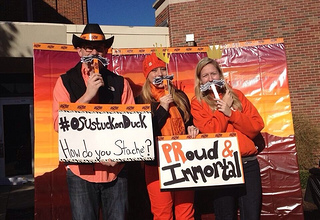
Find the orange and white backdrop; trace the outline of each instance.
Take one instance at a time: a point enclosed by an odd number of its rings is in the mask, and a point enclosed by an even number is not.
[[[225,77],[230,83],[232,87],[241,90],[246,96],[257,108],[265,122],[265,128],[261,131],[268,146],[258,156],[260,165],[263,191],[263,202],[261,219],[303,219],[302,201],[296,150],[291,109],[285,48],[283,38],[248,42],[240,42],[231,44],[221,45],[222,51],[222,57],[218,60],[223,70]],[[58,134],[53,130],[52,113],[52,91],[58,76],[79,62],[80,58],[71,45],[43,44],[34,44],[34,107],[35,129],[35,219],[70,219],[69,199],[66,184],[64,166],[59,162],[58,147]],[[188,95],[190,100],[194,94],[194,74],[196,65],[199,60],[207,55],[207,47],[187,47],[185,48],[166,48],[171,55],[168,67],[169,74],[174,74],[174,84]],[[110,61],[108,68],[112,71],[128,79],[136,96],[138,94],[145,80],[142,70],[142,62],[145,56],[156,48],[146,48],[144,49],[112,49],[107,56]],[[203,207],[207,206],[210,211],[210,198],[203,198],[201,201],[207,204],[196,205],[196,207]],[[213,214],[203,208],[203,216]],[[138,212],[141,210],[132,210]]]

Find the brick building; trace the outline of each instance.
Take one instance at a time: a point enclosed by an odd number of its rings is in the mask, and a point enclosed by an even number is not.
[[[88,20],[87,5],[87,0],[67,0],[69,1],[61,0],[27,0],[23,1],[19,0],[2,0],[0,3],[0,21],[6,21],[33,22],[59,23],[68,24],[86,24]]]
[[[167,25],[169,29],[171,47],[187,46],[185,38],[187,34],[194,34],[195,42],[197,46],[205,46],[214,44],[219,45],[238,42],[267,39],[283,38],[286,49],[288,73],[289,84],[292,112],[294,117],[302,117],[306,118],[313,123],[316,127],[320,128],[320,99],[319,99],[320,87],[320,1],[316,0],[303,0],[299,1],[293,0],[282,1],[266,0],[254,0],[237,1],[225,0],[221,1],[217,0],[159,0],[154,3],[154,8],[156,8],[156,26],[160,26]]]

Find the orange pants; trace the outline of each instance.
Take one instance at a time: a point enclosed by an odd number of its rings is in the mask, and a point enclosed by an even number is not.
[[[173,207],[174,209],[175,220],[194,220],[194,209],[193,205],[194,201],[194,191],[182,191],[160,192],[160,186],[158,170],[158,166],[153,166],[145,165],[145,176],[147,187],[148,192],[151,204],[151,211],[154,217],[154,220],[173,220]]]

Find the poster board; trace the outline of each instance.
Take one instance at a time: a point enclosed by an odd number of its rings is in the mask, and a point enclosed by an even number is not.
[[[120,162],[128,161],[154,160],[154,141],[152,129],[152,122],[150,105],[135,105],[95,104],[63,103],[59,103],[59,142],[59,161],[64,162],[89,163],[96,163],[106,161],[109,159]]]
[[[219,133],[215,134],[199,134],[196,138],[192,139],[188,135],[172,136],[164,136],[158,137],[159,163],[160,186],[161,190],[191,188],[218,186],[224,186],[244,183],[244,178],[241,157],[236,133]]]

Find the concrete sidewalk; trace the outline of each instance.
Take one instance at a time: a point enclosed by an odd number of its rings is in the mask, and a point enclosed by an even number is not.
[[[34,220],[34,186],[33,179],[28,179],[22,183],[15,185],[0,185],[0,220]]]

